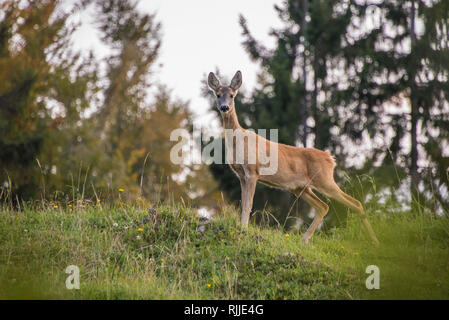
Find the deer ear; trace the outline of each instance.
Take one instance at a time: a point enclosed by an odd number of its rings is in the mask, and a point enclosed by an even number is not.
[[[215,75],[213,72],[210,72],[208,76],[208,84],[211,89],[215,91],[217,91],[221,86],[221,84],[219,80]]]
[[[232,80],[230,86],[233,90],[238,90],[240,87],[242,83],[242,73],[239,71],[237,71]]]

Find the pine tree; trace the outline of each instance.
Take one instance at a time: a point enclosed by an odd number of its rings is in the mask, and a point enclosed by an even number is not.
[[[443,151],[447,141],[446,129],[448,116],[447,78],[449,69],[448,40],[447,32],[449,19],[448,1],[427,2],[411,0],[411,1],[387,1],[374,5],[367,3],[350,3],[345,10],[354,13],[351,28],[363,30],[363,21],[373,19],[377,22],[372,28],[357,36],[348,33],[342,55],[350,86],[342,90],[334,90],[332,102],[338,104],[343,101],[348,105],[354,105],[354,114],[362,116],[360,122],[368,126],[365,130],[371,139],[380,138],[385,142],[372,152],[370,161],[366,162],[363,169],[375,175],[385,177],[395,176],[395,171],[404,171],[400,178],[410,177],[410,193],[412,197],[412,205],[425,203],[432,199],[447,209],[448,199],[440,196],[448,191],[448,181],[444,173],[448,163]],[[405,101],[410,107],[410,113],[395,112],[395,105],[400,105]],[[391,185],[391,178],[377,181],[386,185]],[[388,131],[393,132],[393,137],[387,140],[385,136]],[[426,174],[426,166],[431,174],[422,179]],[[383,123],[378,119],[390,119]],[[411,143],[404,143],[406,138]],[[395,161],[391,160],[390,151]]]
[[[331,108],[326,108],[324,102],[320,101],[318,93],[326,89],[326,66],[330,59],[330,52],[337,52],[340,45],[340,37],[345,31],[345,26],[349,20],[346,14],[336,17],[332,15],[335,2],[298,0],[284,2],[283,6],[274,6],[280,17],[285,23],[285,27],[279,30],[274,30],[270,33],[276,40],[276,47],[272,50],[267,49],[253,38],[249,30],[245,19],[241,17],[240,22],[245,40],[243,44],[252,59],[260,63],[263,68],[259,76],[259,87],[245,103],[239,105],[239,116],[252,119],[251,124],[253,128],[279,128],[279,142],[292,145],[313,146],[323,149],[333,146],[330,132],[333,122]],[[275,194],[279,192],[265,187],[260,187],[260,191],[256,192],[255,207],[259,209],[269,203],[277,207],[278,217],[285,217],[291,208],[294,198],[287,193],[280,197]],[[303,204],[299,201],[301,215],[304,220],[308,220]],[[263,204],[258,200],[263,199]],[[297,206],[294,211],[299,211]]]
[[[114,53],[105,59],[106,65],[105,85],[102,89],[104,101],[93,117],[98,131],[100,149],[95,151],[98,161],[92,165],[95,172],[95,185],[105,188],[109,186],[122,187],[128,190],[128,195],[134,198],[142,196],[154,203],[158,201],[189,201],[204,190],[204,186],[214,181],[207,174],[197,180],[199,172],[202,168],[190,168],[186,165],[178,165],[171,162],[170,152],[176,141],[169,141],[172,130],[181,128],[188,129],[191,124],[191,116],[186,103],[179,101],[172,101],[169,90],[158,84],[155,97],[148,96],[149,90],[155,85],[151,77],[152,71],[159,52],[161,41],[160,25],[154,15],[142,13],[137,8],[137,2],[117,0],[97,0],[98,27],[102,35],[102,41],[111,48]],[[184,181],[179,181],[179,177],[183,177]]]
[[[4,14],[0,24],[0,159],[2,166],[0,180],[3,185],[8,184],[17,199],[29,199],[35,197],[49,196],[45,191],[65,186],[66,182],[61,174],[62,164],[67,157],[67,149],[79,134],[79,128],[76,124],[80,118],[80,114],[88,105],[88,96],[87,85],[96,78],[94,68],[90,68],[90,62],[82,61],[79,56],[70,50],[70,38],[75,28],[66,24],[68,14],[59,10],[59,1],[49,0],[45,1],[17,3],[13,1],[3,2],[2,7]]]
[[[97,26],[101,33],[101,40],[110,47],[113,54],[105,59],[106,68],[105,85],[102,89],[104,99],[94,117],[102,150],[98,156],[100,163],[96,163],[96,181],[99,186],[105,186],[111,183],[115,186],[133,186],[135,192],[137,188],[137,178],[129,173],[141,157],[136,157],[133,145],[142,129],[140,121],[147,111],[148,103],[149,74],[159,51],[160,41],[160,25],[155,22],[154,16],[140,13],[136,8],[136,2],[130,1],[106,0],[99,0],[95,2],[97,10]]]
[[[244,39],[243,44],[252,59],[260,63],[262,67],[259,77],[259,88],[237,105],[240,121],[254,128],[279,128],[279,142],[295,145],[304,145],[311,139],[313,147],[330,150],[338,159],[336,178],[341,182],[346,180],[345,170],[351,171],[351,177],[362,175],[354,189],[364,201],[371,194],[371,201],[378,201],[378,190],[388,190],[394,200],[399,195],[397,191],[409,178],[412,198],[433,207],[433,211],[447,207],[448,181],[447,177],[448,157],[443,148],[447,145],[447,128],[448,113],[447,94],[448,60],[447,55],[448,1],[438,1],[430,3],[422,1],[385,1],[377,4],[351,1],[289,0],[276,8],[286,27],[270,32],[277,42],[274,49],[268,50],[252,36],[244,18],[240,18]],[[238,183],[230,183],[229,174],[212,166],[212,171],[232,197],[238,200]],[[280,197],[267,190],[265,201],[275,204]],[[420,166],[420,162],[426,164],[431,174],[429,179],[423,179],[426,169]],[[405,113],[399,108],[408,102],[412,112]],[[257,201],[262,198],[256,191],[255,206],[265,206]]]

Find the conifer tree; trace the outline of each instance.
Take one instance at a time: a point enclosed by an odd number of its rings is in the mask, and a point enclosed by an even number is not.
[[[412,203],[426,204],[433,212],[446,208],[449,200],[447,170],[449,157],[447,153],[449,108],[448,103],[448,1],[385,1],[377,3],[362,1],[288,0],[276,8],[285,27],[270,32],[277,42],[273,49],[266,48],[252,36],[245,18],[240,19],[244,39],[243,44],[251,58],[261,64],[258,88],[237,105],[239,118],[244,123],[244,118],[252,128],[279,128],[279,142],[300,146],[304,145],[330,150],[337,158],[339,165],[336,172],[336,180],[346,180],[346,170],[357,184],[353,190],[363,200],[378,201],[378,191],[386,191],[394,200],[408,182]],[[229,174],[212,167],[214,174],[226,187],[231,198],[238,199],[238,183],[230,185]],[[272,190],[262,191],[256,192],[255,207],[263,207],[267,201],[286,211],[276,203],[279,198]],[[355,180],[355,175],[361,175],[360,179]],[[409,110],[403,111],[408,104]]]
[[[76,26],[71,26],[66,23],[68,14],[60,10],[60,2],[55,0],[25,2],[5,1],[2,5],[3,16],[0,21],[0,159],[2,166],[0,180],[3,186],[8,186],[18,199],[46,196],[45,190],[63,187],[66,182],[61,174],[63,160],[68,158],[67,152],[76,143],[80,128],[76,124],[80,118],[80,114],[88,105],[89,94],[88,83],[95,82],[95,70],[88,61],[84,61],[75,53],[70,50],[70,38]]]

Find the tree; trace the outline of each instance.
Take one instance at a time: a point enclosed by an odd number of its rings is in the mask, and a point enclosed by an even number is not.
[[[143,119],[148,116],[149,111],[148,97],[149,79],[148,75],[158,53],[161,41],[160,36],[160,25],[154,21],[154,16],[140,13],[136,8],[136,1],[99,0],[95,2],[97,14],[97,26],[101,33],[101,40],[110,47],[112,54],[105,59],[106,73],[101,90],[104,97],[92,119],[97,132],[99,148],[94,156],[97,160],[92,169],[94,174],[97,187],[127,187],[131,193],[138,194],[138,162],[144,159],[146,154],[144,149],[135,149],[135,143],[139,144],[140,135],[143,130]]]
[[[0,158],[2,165],[0,180],[3,185],[7,185],[18,199],[28,199],[39,196],[45,196],[45,189],[51,186],[60,187],[66,184],[55,176],[56,165],[60,164],[59,160],[67,157],[65,146],[69,148],[78,133],[77,123],[81,113],[88,105],[89,94],[88,85],[95,77],[95,69],[90,67],[90,62],[82,61],[79,56],[70,50],[70,37],[76,26],[66,25],[67,14],[57,10],[60,1],[48,0],[37,2],[23,2],[19,4],[13,1],[3,2],[2,7],[4,15],[0,23]],[[57,153],[63,153],[61,158]]]
[[[277,40],[274,49],[267,49],[252,36],[244,18],[240,18],[244,39],[243,44],[252,59],[260,63],[259,88],[237,105],[239,120],[255,128],[279,128],[279,142],[296,145],[305,144],[321,149],[329,149],[337,158],[339,165],[336,171],[338,182],[346,180],[345,170],[351,170],[351,176],[361,176],[354,191],[367,202],[380,200],[378,190],[386,191],[393,199],[399,196],[399,191],[410,176],[410,192],[415,204],[417,199],[437,210],[435,203],[447,209],[448,180],[447,175],[448,159],[444,149],[448,142],[445,128],[448,120],[447,86],[448,66],[447,45],[448,1],[384,1],[380,3],[361,1],[288,0],[276,8],[286,27],[269,33]],[[426,170],[418,163],[426,163],[432,174],[428,180],[422,179]],[[220,182],[229,181],[223,171],[214,173]],[[276,204],[278,197],[266,190],[271,203]],[[409,101],[411,112],[403,112],[401,107]],[[232,199],[235,194],[234,187],[226,186]],[[254,205],[258,206],[257,192]]]
[[[161,41],[160,26],[153,15],[140,13],[134,1],[99,0],[95,2],[97,27],[101,32],[101,40],[111,48],[111,54],[103,61],[97,61],[93,54],[83,55],[73,49],[72,36],[78,26],[68,24],[70,13],[64,13],[59,1],[23,2],[19,4],[9,1],[3,3],[4,15],[0,17],[0,139],[1,183],[13,191],[14,200],[35,198],[74,201],[98,196],[102,198],[117,195],[117,189],[125,188],[128,198],[147,198],[152,202],[173,200],[194,201],[196,205],[202,205],[206,199],[193,199],[215,184],[202,166],[191,168],[170,162],[170,149],[177,142],[169,141],[172,129],[190,128],[190,114],[185,102],[171,100],[169,90],[159,84],[156,96],[150,97],[152,67],[156,60]],[[91,3],[79,1],[71,9],[84,11]]]
[[[276,40],[276,47],[270,51],[253,38],[248,28],[245,18],[241,16],[240,21],[244,37],[243,45],[247,50],[251,58],[260,63],[262,68],[259,78],[259,87],[245,103],[238,105],[239,116],[251,119],[250,123],[253,128],[279,128],[279,141],[286,144],[308,146],[312,144],[322,149],[329,148],[332,144],[329,130],[332,125],[332,110],[320,105],[318,91],[325,88],[326,67],[331,51],[338,51],[341,36],[345,31],[345,25],[349,20],[347,15],[332,17],[333,2],[325,1],[300,1],[285,1],[283,7],[274,6],[280,17],[285,22],[285,27],[279,30],[272,30],[271,34]],[[268,201],[280,210],[278,216],[285,217],[290,210],[293,202],[293,197],[286,193],[281,197],[275,195],[277,191],[262,187],[260,192],[256,193],[255,208],[262,208]],[[301,208],[303,220],[308,220],[305,209]],[[259,198],[265,199],[260,203]],[[314,125],[309,124],[311,119]],[[314,89],[310,89],[312,83]]]
[[[447,135],[441,129],[448,125],[448,89],[447,82],[449,63],[447,30],[449,20],[448,1],[427,2],[415,0],[409,1],[384,1],[378,4],[351,2],[343,9],[352,13],[351,30],[366,30],[358,33],[346,33],[342,58],[345,64],[348,86],[340,90],[334,90],[332,101],[337,104],[343,101],[348,105],[356,105],[355,111],[365,117],[369,125],[367,131],[371,138],[379,137],[385,142],[371,152],[372,161],[366,161],[364,170],[385,176],[394,174],[394,170],[401,169],[410,176],[410,193],[412,197],[412,205],[430,205],[429,200],[437,200],[443,208],[447,209],[448,199],[440,196],[448,191],[448,181],[444,173],[448,164],[448,159],[443,150],[447,144]],[[410,112],[394,111],[405,102],[409,105]],[[367,28],[362,21],[374,20],[373,26]],[[422,179],[426,170],[426,166],[431,173],[426,180]],[[388,131],[394,132],[392,138],[386,138]],[[397,160],[393,162],[388,153],[390,151]],[[383,123],[378,120],[383,118],[391,120]],[[406,138],[411,143],[404,143]],[[433,211],[438,209],[433,206]]]
[[[95,185],[105,188],[109,186],[126,188],[129,196],[134,198],[143,196],[153,202],[175,200],[187,201],[204,191],[204,185],[200,181],[207,183],[209,175],[203,175],[201,180],[197,176],[201,168],[190,168],[186,165],[178,165],[171,162],[170,151],[176,142],[169,139],[172,130],[181,128],[188,129],[191,124],[191,116],[186,103],[177,101],[173,102],[167,89],[162,86],[157,86],[157,93],[151,102],[148,93],[152,86],[151,75],[153,66],[157,58],[161,43],[160,24],[156,22],[154,15],[145,14],[136,9],[137,2],[117,0],[100,0],[96,2],[98,13],[98,27],[102,34],[102,41],[112,49],[113,54],[105,59],[106,67],[105,85],[102,89],[104,101],[93,117],[98,132],[100,152],[96,157],[98,161],[92,164],[95,175]],[[181,175],[185,180],[183,185],[180,180]]]

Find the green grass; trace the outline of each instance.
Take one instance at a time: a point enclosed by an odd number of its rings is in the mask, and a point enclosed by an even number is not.
[[[208,224],[203,233],[196,230],[201,224],[193,210],[182,207],[158,207],[155,213],[132,206],[123,205],[114,207],[88,207],[71,211],[67,208],[32,209],[23,207],[20,212],[5,208],[0,211],[0,298],[5,299],[226,299],[449,299],[449,218],[415,214],[368,215],[381,243],[380,247],[372,246],[357,215],[351,215],[346,227],[325,232],[317,232],[309,245],[300,244],[301,235],[290,233],[287,237],[284,230],[251,224],[248,231],[241,231],[238,221],[238,213],[230,208]],[[65,286],[67,265],[77,265],[80,269],[81,290],[68,290]],[[365,270],[368,265],[377,265],[380,270],[380,290],[367,290],[365,286],[366,275]]]

